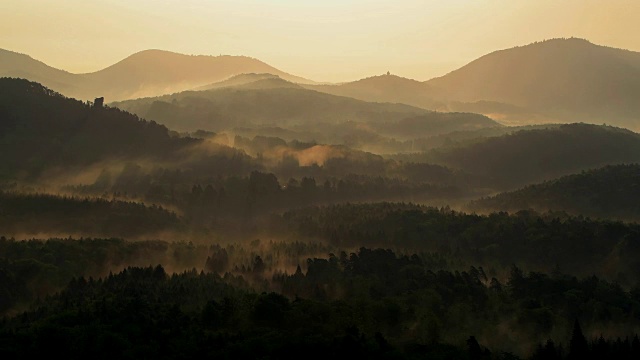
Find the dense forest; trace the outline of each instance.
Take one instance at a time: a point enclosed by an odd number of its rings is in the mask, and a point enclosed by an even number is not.
[[[140,235],[180,229],[180,221],[175,213],[155,205],[147,206],[141,202],[123,201],[113,199],[95,198],[84,198],[69,196],[58,196],[46,194],[26,194],[0,191],[0,225],[4,235],[14,235],[31,236],[41,234],[66,234],[104,236],[135,237]]]
[[[52,352],[72,357],[136,357],[151,354],[169,358],[203,356],[236,358],[250,356],[296,358],[298,351],[309,352],[312,358],[347,354],[379,358],[397,358],[516,359],[520,353],[537,358],[575,358],[579,355],[620,356],[631,359],[640,349],[638,338],[632,333],[640,304],[639,291],[626,292],[618,286],[594,277],[580,279],[562,274],[526,273],[514,266],[505,282],[487,276],[481,267],[462,271],[439,270],[429,259],[415,254],[398,256],[389,250],[362,248],[353,253],[307,260],[306,271],[267,273],[258,256],[251,270],[236,274],[194,269],[170,274],[161,266],[124,268],[121,272],[97,278],[73,277],[61,292],[38,301],[32,310],[3,322],[0,334],[3,355],[27,357]],[[590,336],[614,324],[617,330],[616,337]],[[8,244],[27,249],[49,243]],[[80,243],[91,248],[91,240]]]

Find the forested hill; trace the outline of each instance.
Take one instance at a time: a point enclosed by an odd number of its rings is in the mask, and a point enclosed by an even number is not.
[[[426,161],[464,170],[468,172],[492,178],[496,188],[511,190],[519,187],[602,166],[627,163],[640,162],[640,135],[621,128],[583,124],[569,124],[553,128],[522,131],[449,148],[440,149],[427,155]]]
[[[179,131],[194,131],[199,129],[215,131],[241,126],[283,126],[306,125],[314,123],[336,124],[351,121],[376,122],[397,120],[429,113],[426,110],[402,104],[374,103],[298,88],[295,85],[282,80],[276,82],[267,78],[268,84],[256,82],[237,87],[228,87],[205,91],[187,91],[175,94],[152,98],[145,98],[115,103],[112,105],[159,122]]]
[[[199,141],[192,139],[181,139],[172,137],[167,128],[154,122],[145,121],[132,114],[113,108],[95,106],[65,97],[39,84],[20,79],[0,78],[0,169],[0,178],[12,178],[19,174],[23,176],[36,176],[46,167],[86,165],[108,159],[114,159],[166,157],[185,146]]]
[[[526,209],[533,209],[539,211],[556,210],[593,217],[639,221],[640,215],[640,164],[609,166],[576,174],[570,175],[551,181],[529,186],[519,190],[500,194],[492,197],[479,200],[470,204],[471,209],[479,211],[516,211]]]

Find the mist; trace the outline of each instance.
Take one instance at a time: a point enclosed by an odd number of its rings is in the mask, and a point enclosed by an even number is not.
[[[327,359],[338,354],[354,358],[530,359],[640,358],[640,223],[640,136],[639,132],[640,57],[628,38],[613,28],[593,36],[536,30],[520,13],[543,14],[549,29],[572,28],[582,21],[597,29],[604,22],[593,18],[560,19],[567,6],[596,15],[619,13],[618,24],[628,24],[616,5],[563,5],[550,12],[546,4],[503,4],[491,15],[502,30],[499,39],[476,22],[493,4],[440,4],[427,17],[422,4],[325,4],[321,6],[277,4],[245,23],[261,5],[238,14],[225,4],[203,24],[198,22],[213,9],[203,3],[182,27],[189,2],[148,6],[124,39],[113,38],[108,20],[88,44],[70,37],[54,42],[84,53],[87,64],[104,51],[111,53],[89,71],[71,71],[74,61],[48,63],[43,40],[60,35],[60,26],[19,49],[40,49],[24,54],[0,49],[0,356],[7,358],[61,357],[72,358],[295,358]],[[103,18],[135,15],[139,5],[108,4],[99,12]],[[155,24],[168,9],[174,10],[160,33],[136,32],[136,25]],[[87,30],[89,4],[75,5],[73,26]],[[465,24],[477,30],[462,36],[451,33],[451,24]],[[192,47],[195,38],[212,40],[220,50]],[[50,20],[48,14],[25,31],[25,40]],[[427,68],[438,60],[457,65],[448,72]],[[255,18],[269,25],[256,37],[239,38],[256,32]],[[234,33],[235,52],[219,38]],[[428,42],[436,23],[443,41]],[[145,50],[136,48],[157,37],[164,39]],[[179,37],[181,46],[154,49]],[[340,63],[325,61],[339,47]],[[69,20],[66,5],[52,12]],[[8,12],[11,26],[24,15]],[[33,7],[33,15],[48,7]]]

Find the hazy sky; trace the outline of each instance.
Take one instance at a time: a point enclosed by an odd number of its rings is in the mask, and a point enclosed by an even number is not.
[[[640,51],[640,0],[402,0],[384,1],[362,0],[235,0],[231,1],[193,0],[1,0],[0,5],[0,48],[25,53],[52,66],[73,72],[90,72],[108,66],[137,51],[153,48],[191,54],[230,54],[256,57],[282,70],[319,81],[347,81],[387,72],[421,80],[441,75],[491,51],[557,37],[582,37],[599,44]]]

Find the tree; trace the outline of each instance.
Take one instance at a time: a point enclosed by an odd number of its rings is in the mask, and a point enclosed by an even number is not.
[[[260,256],[256,256],[254,259],[252,266],[252,269],[254,273],[259,274],[263,273],[265,269],[265,265],[261,257]]]
[[[568,359],[573,360],[583,360],[588,356],[589,350],[587,341],[582,331],[578,320],[576,318],[574,325],[572,335],[570,342],[570,348],[569,350]]]
[[[466,341],[468,348],[469,358],[472,360],[477,360],[482,359],[483,355],[483,352],[478,342],[475,337],[476,336],[470,336],[468,340]]]

